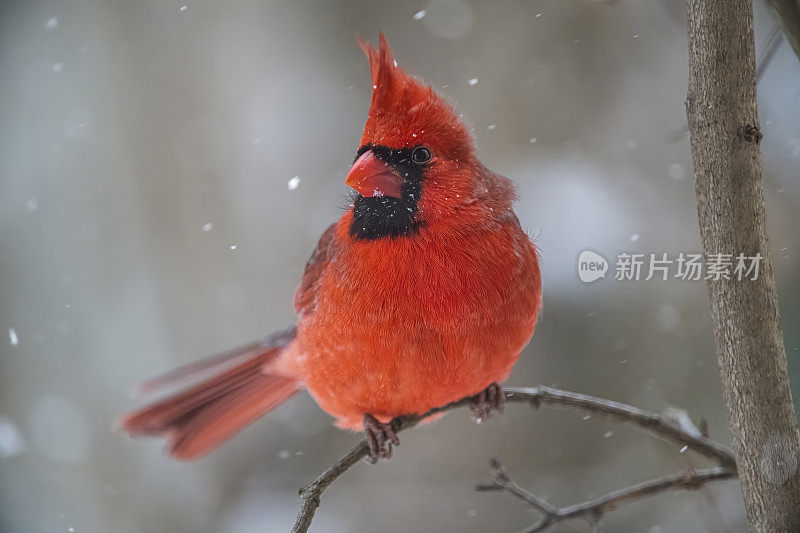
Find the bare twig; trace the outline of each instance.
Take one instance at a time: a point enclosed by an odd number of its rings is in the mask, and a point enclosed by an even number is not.
[[[292,529],[292,533],[305,533],[309,529],[315,513],[320,504],[321,495],[337,478],[369,454],[369,447],[365,440],[354,447],[344,456],[309,485],[300,489],[301,505],[297,518]],[[467,405],[472,398],[465,398],[458,401],[432,410],[422,415],[414,416],[403,416],[395,418],[390,423],[396,433],[414,427],[421,421],[436,414]]]
[[[693,450],[724,467],[735,468],[735,459],[730,449],[696,433],[682,428],[670,417],[645,411],[630,405],[585,394],[566,391],[544,386],[529,388],[505,388],[508,402],[528,402],[536,406],[540,404],[571,407],[598,414],[632,425],[650,433],[662,439]]]
[[[774,9],[777,15],[784,33],[792,47],[796,55],[800,60],[800,2],[797,0],[765,0],[768,5]]]
[[[535,533],[543,531],[562,521],[576,519],[584,519],[592,525],[597,525],[605,514],[627,504],[661,493],[674,490],[696,490],[708,482],[736,478],[736,472],[730,468],[720,467],[698,470],[689,470],[637,484],[584,502],[563,507],[556,507],[516,484],[496,458],[490,461],[491,470],[489,482],[475,488],[480,491],[501,491],[506,492],[540,512],[543,516],[540,520],[524,531],[524,533]]]
[[[566,391],[544,386],[525,388],[504,388],[507,403],[527,403],[535,407],[542,405],[549,405],[575,408],[603,416],[632,425],[665,440],[691,449],[717,463],[727,471],[735,473],[735,461],[732,453],[728,448],[713,441],[694,431],[684,429],[670,417],[641,410],[630,405],[585,394]],[[292,533],[303,533],[308,531],[316,510],[319,506],[322,493],[345,472],[366,456],[370,450],[363,440],[309,485],[299,490],[301,505]],[[431,416],[465,406],[470,403],[471,398],[466,398],[432,410],[422,415],[399,417],[390,422],[396,433],[413,427],[421,421]]]
[[[775,22],[771,28],[769,35],[767,39],[767,44],[758,58],[757,63],[756,81],[759,83],[763,77],[766,70],[776,53],[781,42],[780,36],[781,37],[779,25]]]

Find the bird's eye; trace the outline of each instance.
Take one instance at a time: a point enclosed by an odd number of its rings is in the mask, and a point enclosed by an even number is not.
[[[411,158],[413,162],[418,164],[422,164],[426,163],[430,161],[432,157],[431,151],[427,148],[423,146],[418,146],[412,153]]]

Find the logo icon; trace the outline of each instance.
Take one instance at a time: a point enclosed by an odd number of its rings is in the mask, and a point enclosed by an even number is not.
[[[608,262],[604,257],[593,251],[589,250],[583,250],[578,257],[578,275],[581,281],[585,283],[590,283],[602,278],[605,278],[605,274],[608,269]]]

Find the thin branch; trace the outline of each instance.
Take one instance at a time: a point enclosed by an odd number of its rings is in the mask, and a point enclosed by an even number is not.
[[[780,30],[778,23],[774,23],[771,28],[767,41],[767,45],[762,52],[757,61],[757,65],[756,82],[759,83],[763,77],[766,70],[776,53],[781,42],[780,35],[781,37]]]
[[[784,33],[792,47],[796,56],[800,59],[800,2],[797,0],[765,0],[768,5],[773,8],[777,15]]]
[[[679,490],[695,490],[709,482],[736,478],[736,472],[730,468],[720,467],[698,470],[690,470],[644,482],[580,503],[558,508],[521,487],[512,480],[507,471],[495,458],[490,461],[491,470],[489,483],[476,488],[480,491],[504,491],[534,508],[543,515],[542,519],[529,528],[525,529],[523,533],[534,533],[541,532],[562,521],[576,519],[583,519],[595,526],[605,514],[627,504],[668,491]]]
[[[577,408],[581,410],[602,415],[612,419],[626,423],[650,433],[664,440],[695,451],[722,466],[735,469],[736,465],[734,455],[730,449],[694,432],[683,428],[670,417],[642,410],[630,405],[585,394],[566,391],[544,386],[529,388],[505,387],[507,402],[530,402],[534,407],[541,404]]]
[[[728,448],[713,441],[694,431],[683,429],[673,418],[641,410],[630,405],[585,394],[566,391],[544,386],[525,388],[504,388],[507,403],[527,403],[532,406],[548,405],[575,408],[629,424],[662,439],[690,449],[717,463],[731,472],[735,472],[735,458]],[[301,505],[292,533],[305,533],[309,529],[323,492],[339,477],[367,455],[370,450],[363,440],[307,487],[300,489]],[[428,417],[468,405],[472,398],[466,398],[432,410],[422,415],[399,417],[390,422],[396,433],[411,428]]]
[[[369,449],[367,442],[363,441],[354,447],[344,456],[309,485],[300,489],[299,494],[301,498],[301,506],[292,529],[292,533],[304,533],[308,531],[316,511],[320,504],[321,495],[332,483],[353,466],[368,455]],[[471,398],[466,398],[432,410],[422,415],[414,416],[403,416],[395,418],[390,423],[396,433],[413,427],[423,420],[431,416],[464,406],[470,403]]]

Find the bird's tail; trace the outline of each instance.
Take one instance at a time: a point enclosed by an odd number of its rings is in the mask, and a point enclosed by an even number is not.
[[[295,337],[296,331],[291,328],[254,343],[175,369],[140,386],[140,392],[150,392],[205,377],[202,381],[182,389],[170,396],[125,415],[118,421],[118,427],[134,436],[145,435],[163,436],[168,440],[170,456],[187,461],[201,457],[245,427],[295,394],[299,384],[291,378],[270,373],[266,369]]]

